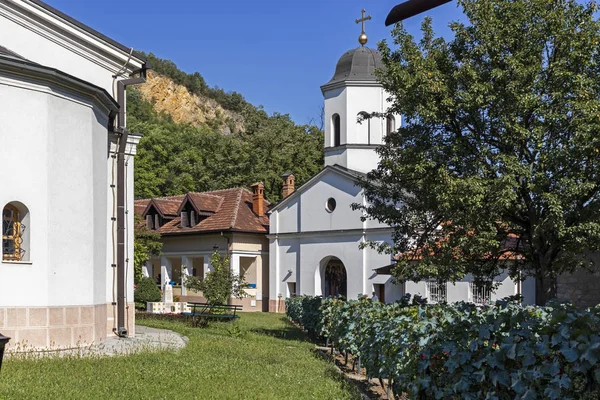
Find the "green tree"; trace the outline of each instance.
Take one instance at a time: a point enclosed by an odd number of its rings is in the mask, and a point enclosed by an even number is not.
[[[149,260],[151,256],[156,256],[160,254],[162,247],[162,243],[160,240],[160,234],[147,229],[141,218],[138,214],[135,214],[134,221],[135,219],[134,240],[134,281],[136,284],[140,282],[142,278],[142,266]]]
[[[211,257],[211,271],[207,273],[205,278],[201,279],[193,276],[188,276],[184,283],[187,289],[202,293],[208,303],[217,305],[222,304],[226,304],[231,297],[242,298],[248,296],[244,289],[249,287],[245,280],[243,275],[236,275],[231,270],[228,256],[221,257],[216,250]]]
[[[598,5],[594,2],[583,5],[574,0],[458,0],[470,24],[451,23],[454,36],[450,42],[435,36],[429,18],[422,25],[423,38],[417,42],[400,24],[392,32],[395,47],[392,51],[385,41],[380,44],[385,70],[380,72],[379,79],[394,103],[389,112],[403,115],[403,126],[389,137],[380,150],[381,162],[363,183],[370,205],[364,209],[367,216],[395,226],[393,250],[403,254],[394,274],[402,280],[431,278],[454,281],[470,273],[481,279],[493,278],[506,266],[513,277],[530,275],[539,279],[538,304],[556,296],[557,275],[589,266],[584,253],[598,250],[600,243],[600,152],[600,26],[594,15]],[[512,262],[504,261],[510,253]],[[422,260],[414,265],[415,256]]]

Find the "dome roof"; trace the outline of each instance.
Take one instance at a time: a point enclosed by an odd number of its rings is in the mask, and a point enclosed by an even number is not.
[[[375,81],[376,79],[374,72],[376,68],[382,68],[383,66],[381,59],[381,55],[375,50],[365,47],[358,47],[343,54],[337,63],[335,73],[333,77],[326,85],[344,81]]]

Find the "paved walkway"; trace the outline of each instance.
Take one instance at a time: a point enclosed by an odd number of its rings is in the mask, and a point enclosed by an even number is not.
[[[151,328],[146,326],[136,325],[135,330],[135,337],[127,338],[120,338],[116,336],[111,336],[104,342],[98,345],[91,347],[88,351],[92,354],[96,354],[110,356],[128,354],[143,351],[172,350],[177,350],[186,346],[189,340],[188,338],[171,330]]]
[[[102,343],[95,345],[73,349],[36,351],[23,353],[16,352],[7,354],[7,357],[50,357],[75,356],[115,356],[131,354],[144,351],[177,350],[185,347],[190,339],[171,330],[151,328],[146,326],[136,325],[135,330],[136,334],[135,337],[123,338],[117,337],[116,335],[110,336]]]

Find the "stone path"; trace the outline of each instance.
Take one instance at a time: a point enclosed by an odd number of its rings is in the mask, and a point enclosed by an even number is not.
[[[151,328],[146,326],[136,325],[135,330],[135,337],[127,338],[120,338],[116,336],[109,337],[106,341],[98,345],[91,347],[88,351],[92,354],[109,356],[129,354],[141,351],[173,350],[177,350],[186,346],[189,340],[188,338],[171,330]]]
[[[94,356],[115,356],[131,354],[145,351],[178,350],[184,348],[190,339],[171,330],[151,328],[146,326],[136,325],[135,329],[136,337],[122,338],[115,336],[109,336],[104,342],[90,346],[73,349],[57,350],[52,350],[8,353],[6,358],[19,357],[29,358],[46,357],[81,356],[81,357]]]

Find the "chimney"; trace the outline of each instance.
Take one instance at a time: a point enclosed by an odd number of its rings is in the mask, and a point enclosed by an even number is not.
[[[153,229],[152,222],[153,222],[153,218],[152,215],[148,214],[147,216],[146,214],[146,228],[149,230]]]
[[[182,211],[180,215],[181,219],[181,227],[187,227],[189,226],[188,221],[188,215],[186,211]]]
[[[295,178],[294,174],[290,172],[287,172],[280,176],[283,180],[282,191],[282,196],[284,199],[290,195],[295,191]]]
[[[264,207],[264,185],[261,181],[252,185],[253,193],[252,211],[260,217],[265,216]]]

